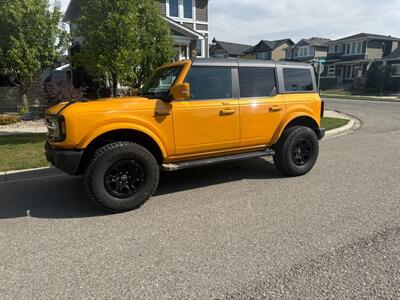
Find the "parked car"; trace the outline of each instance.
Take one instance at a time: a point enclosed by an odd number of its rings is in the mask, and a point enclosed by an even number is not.
[[[323,106],[317,90],[314,69],[308,64],[262,61],[240,60],[215,60],[204,59],[170,64],[157,69],[141,90],[141,96],[105,99],[88,102],[76,102],[62,103],[47,110],[48,141],[45,148],[47,159],[58,168],[71,175],[83,175],[87,193],[94,202],[102,208],[114,212],[122,212],[138,208],[152,196],[158,185],[160,170],[171,171],[192,167],[236,160],[272,155],[277,168],[286,176],[300,176],[310,171],[317,160],[319,149],[319,140],[324,137],[325,130],[320,127],[320,119],[323,113]]]

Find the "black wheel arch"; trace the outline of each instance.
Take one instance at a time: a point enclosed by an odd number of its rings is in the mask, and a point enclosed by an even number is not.
[[[302,126],[311,128],[316,134],[319,140],[320,139],[324,136],[321,136],[320,126],[318,124],[316,120],[309,116],[301,116],[295,118],[287,124],[288,125],[284,128],[283,132],[289,128],[296,126]]]
[[[107,144],[120,141],[134,142],[142,146],[148,150],[155,158],[158,164],[162,164],[164,159],[163,154],[158,144],[148,135],[140,131],[131,129],[119,129],[117,130],[109,131],[95,138],[84,150],[83,154],[78,170],[78,175],[82,175],[90,159],[98,149]]]

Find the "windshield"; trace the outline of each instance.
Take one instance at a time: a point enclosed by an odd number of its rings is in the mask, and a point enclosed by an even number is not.
[[[159,97],[164,97],[169,95],[170,88],[175,82],[181,71],[182,66],[175,66],[177,67],[163,68],[159,69],[155,71],[151,77],[145,82],[141,90],[141,94],[150,98]]]

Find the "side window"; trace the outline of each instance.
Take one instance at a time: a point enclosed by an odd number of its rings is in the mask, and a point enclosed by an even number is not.
[[[285,90],[288,91],[313,91],[314,89],[312,77],[310,69],[290,68],[283,68],[283,73]]]
[[[271,96],[273,91],[276,86],[275,76],[275,72],[274,68],[260,68],[244,67],[240,67],[239,70],[240,92],[241,98],[248,97],[266,97]]]
[[[190,90],[192,95],[192,99],[195,100],[218,99],[231,98],[232,96],[231,73],[231,69],[226,67],[192,67],[189,72],[184,82],[190,83]]]

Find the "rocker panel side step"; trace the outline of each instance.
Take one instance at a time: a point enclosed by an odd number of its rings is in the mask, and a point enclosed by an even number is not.
[[[175,171],[190,168],[201,166],[211,165],[221,163],[234,161],[248,159],[261,157],[268,156],[272,156],[276,153],[272,149],[268,149],[264,151],[250,152],[224,156],[220,157],[216,157],[210,158],[187,161],[176,163],[169,163],[161,165],[161,169],[165,171]]]

